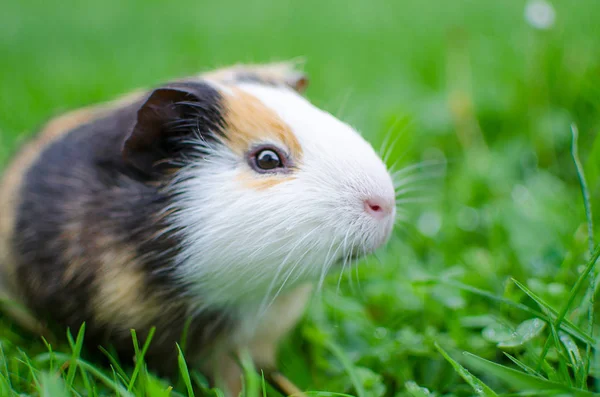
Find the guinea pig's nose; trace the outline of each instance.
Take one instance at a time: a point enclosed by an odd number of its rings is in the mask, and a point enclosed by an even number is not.
[[[366,212],[377,219],[382,219],[392,213],[394,208],[394,202],[379,196],[374,196],[364,200],[364,205]]]

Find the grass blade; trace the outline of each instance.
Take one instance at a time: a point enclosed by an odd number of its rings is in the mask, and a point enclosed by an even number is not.
[[[113,376],[113,380],[114,384],[118,384],[117,376],[118,376],[116,371],[115,370],[114,366],[111,365],[111,368]],[[118,390],[116,390],[114,391],[118,392]]]
[[[21,355],[23,356],[23,360],[20,361],[25,364],[28,368],[29,370],[34,383],[35,384],[37,389],[40,390],[41,388],[40,383],[37,378],[36,371],[33,366],[27,355],[22,351],[20,351]]]
[[[591,203],[591,198],[585,177],[584,170],[579,157],[578,146],[578,138],[579,134],[577,126],[573,123],[571,124],[572,140],[572,146],[571,150],[572,156],[580,186],[584,204],[588,233],[588,243],[590,256],[592,255],[594,250],[594,231],[592,210]]]
[[[597,247],[594,253],[588,262],[584,271],[581,273],[571,291],[567,301],[559,313],[554,323],[554,328],[560,329],[560,326],[576,297],[586,279],[594,268],[596,262],[600,256],[600,247]],[[541,363],[546,356],[550,348],[549,339],[548,339],[541,354],[539,362]]]
[[[560,341],[563,345],[567,352],[568,358],[571,363],[576,381],[576,386],[582,388],[586,387],[586,380],[587,376],[586,369],[586,364],[583,359],[579,351],[578,347],[571,337],[567,334],[559,331],[559,337]]]
[[[519,288],[540,306],[541,309],[547,314],[552,308],[532,291],[527,287],[513,278],[512,280],[515,284]],[[552,338],[556,351],[563,356],[564,360],[568,360],[568,354],[560,340],[557,328],[553,322],[549,322]],[[568,369],[563,365],[563,361],[561,361],[560,369],[562,377],[569,385],[572,385],[571,378]],[[538,362],[538,372],[541,368],[541,362]],[[549,338],[546,342],[548,344],[550,340]]]
[[[495,295],[487,291],[465,284],[451,280],[443,279],[436,279],[439,283],[457,288],[486,298],[536,316],[548,322],[552,322],[557,318],[558,312],[554,311],[554,313],[550,312],[548,316],[541,312],[533,309],[527,306]],[[564,325],[562,329],[563,330],[582,342],[588,344],[595,344],[594,340],[567,319],[563,319]]]
[[[123,386],[115,382],[109,377],[103,373],[94,366],[85,361],[78,357],[76,364],[83,367],[87,372],[99,380],[107,386],[112,389],[116,390],[120,396],[129,397],[135,397],[131,393],[126,390]],[[46,352],[35,357],[34,360],[35,362],[42,363],[46,362],[50,360],[50,355]],[[72,356],[65,354],[55,352],[54,354],[56,359],[61,360],[65,362],[69,362],[72,360]]]
[[[465,368],[456,361],[449,356],[436,342],[435,347],[442,355],[453,367],[460,376],[471,386],[478,396],[482,396],[491,397],[498,396],[495,392],[484,383],[480,380],[474,376]]]
[[[118,362],[116,358],[107,351],[104,347],[100,346],[99,345],[99,350],[108,358],[112,365],[111,365],[114,371],[118,372],[119,377],[123,380],[125,384],[129,384],[130,383],[130,379],[129,377]]]
[[[243,351],[240,355],[240,361],[244,377],[244,397],[259,397],[259,390],[260,386],[258,374],[254,366],[253,361],[248,351]]]
[[[569,387],[573,385],[569,371],[566,364],[568,361],[568,357],[567,359],[568,354],[564,348],[563,344],[560,341],[559,334],[556,328],[553,323],[550,323],[551,333],[553,341],[554,339],[555,348],[557,352],[561,357],[559,360],[559,369],[563,380],[569,384]]]
[[[67,374],[67,378],[66,382],[69,389],[72,388],[73,383],[77,370],[77,365],[80,354],[82,349],[85,331],[85,323],[83,323],[80,328],[74,345],[69,331],[68,333],[69,341],[72,349],[72,354]]]
[[[553,308],[548,304],[540,297],[538,296],[526,286],[517,280],[511,277],[511,281],[528,296],[534,301],[538,304],[544,313],[548,314],[553,313],[551,314],[558,315],[558,311]]]
[[[573,388],[563,384],[549,381],[532,375],[527,374],[505,366],[487,360],[467,352],[464,353],[465,360],[468,364],[482,372],[500,379],[514,388],[519,388],[521,392],[536,392],[538,396],[542,391],[550,392],[550,391],[567,393],[567,395],[575,397],[589,397],[598,395],[587,391]]]
[[[52,357],[53,357],[53,352],[51,344],[42,336],[41,338],[48,351],[51,356]],[[50,371],[51,373],[55,371],[54,366],[54,360],[52,359],[50,361]]]
[[[342,349],[328,337],[322,337],[324,338],[319,338],[318,342],[324,345],[340,362],[349,376],[352,383],[356,391],[357,397],[366,397],[366,393],[364,387],[357,374],[354,368],[353,364]]]
[[[578,145],[578,129],[575,123],[571,124],[572,140],[572,156],[580,186],[584,204],[588,233],[588,243],[590,256],[593,255],[594,245],[595,245],[593,219],[590,195],[585,176],[583,167],[579,158]],[[596,284],[596,275],[593,267],[590,274],[590,281],[588,289],[589,304],[588,311],[588,333],[593,339],[594,323],[594,309]],[[586,347],[586,361],[583,368],[586,378],[589,374],[592,357],[591,344]],[[586,383],[583,378],[582,384]]]
[[[594,348],[594,363],[596,368],[600,368],[600,340],[599,340]],[[594,383],[595,387],[594,390],[598,392],[600,392],[600,380],[596,379]]]
[[[190,329],[193,318],[191,316],[186,319],[181,336],[180,345],[182,351],[186,351],[187,347],[188,338],[189,330]]]
[[[503,352],[506,357],[510,359],[513,363],[520,367],[523,370],[531,375],[544,379],[544,377],[533,369],[522,362],[513,356],[508,353],[504,352]]]
[[[136,364],[129,383],[128,387],[128,391],[132,391],[137,377],[140,372],[143,368],[145,364],[144,358],[150,345],[156,329],[152,327],[149,332],[143,347],[141,351],[140,351],[135,330],[132,329],[131,331],[135,354]]]
[[[2,368],[2,372],[7,383],[9,388],[12,389],[13,387],[10,377],[10,374],[8,366],[8,361],[4,351],[4,348],[3,343],[0,342],[0,361],[3,363]]]
[[[180,374],[185,385],[188,393],[188,397],[194,397],[194,393],[189,372],[185,358],[179,344],[177,344],[178,354],[178,363]]]
[[[88,375],[84,368],[81,366],[78,367],[83,381],[84,386],[84,390],[87,390],[87,396],[94,396],[96,395],[95,390],[95,385],[92,385],[92,383],[90,383]]]

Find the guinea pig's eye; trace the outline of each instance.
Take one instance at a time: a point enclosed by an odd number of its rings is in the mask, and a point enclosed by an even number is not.
[[[256,158],[256,163],[257,167],[263,170],[270,170],[282,167],[282,163],[280,158],[278,154],[274,151],[269,149],[264,149],[257,153]]]
[[[249,159],[250,166],[257,172],[274,172],[286,168],[286,157],[280,153],[280,151],[273,147],[269,146],[270,147],[264,147],[257,149],[252,153],[250,154]]]

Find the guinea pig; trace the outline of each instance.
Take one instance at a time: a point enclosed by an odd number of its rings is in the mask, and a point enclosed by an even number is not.
[[[177,344],[185,333],[185,358],[231,395],[237,395],[242,384],[235,354],[243,349],[249,351],[258,369],[274,370],[277,345],[300,319],[314,287],[334,265],[371,253],[389,239],[396,217],[395,191],[391,175],[376,151],[350,126],[312,105],[302,94],[308,80],[292,63],[238,65],[170,82],[149,90],[143,90],[114,101],[72,112],[51,121],[21,149],[4,172],[0,188],[0,271],[3,294],[28,310],[5,307],[14,318],[37,332],[55,326],[77,330],[85,321],[87,345],[112,345],[121,356],[132,358],[131,328],[143,339],[153,327],[156,332],[145,360],[158,372],[176,369]]]

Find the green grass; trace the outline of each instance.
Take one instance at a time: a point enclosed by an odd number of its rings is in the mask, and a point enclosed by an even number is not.
[[[5,163],[20,141],[51,116],[71,108],[105,100],[128,90],[232,62],[277,60],[303,56],[312,82],[307,94],[312,101],[354,125],[378,148],[388,138],[389,164],[408,165],[423,161],[448,161],[444,176],[425,181],[424,203],[406,202],[407,220],[398,227],[388,247],[354,267],[331,275],[305,317],[282,347],[279,363],[283,372],[305,389],[338,395],[375,396],[563,395],[586,396],[600,392],[599,328],[590,324],[597,274],[590,259],[597,243],[590,239],[600,221],[600,5],[596,0],[555,1],[556,22],[551,30],[536,30],[524,20],[525,1],[340,0],[224,1],[49,1],[7,0],[0,11],[0,162]],[[202,375],[182,362],[180,379],[159,380],[138,360],[136,367],[100,367],[79,354],[83,334],[52,346],[22,332],[6,318],[0,318],[0,395],[65,396],[137,395],[157,396],[220,395],[207,385]],[[246,396],[258,396],[264,380],[245,359]],[[572,157],[572,124],[577,127],[580,162],[577,167]],[[580,175],[584,173],[588,192],[582,195]],[[136,346],[137,357],[143,357],[147,345]],[[593,219],[582,197],[589,197]],[[428,176],[426,168],[415,175]]]

